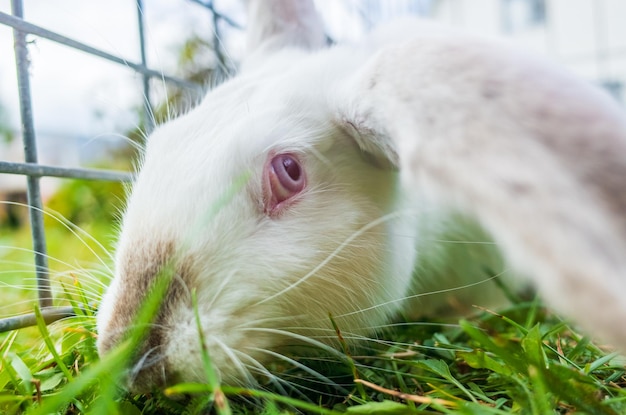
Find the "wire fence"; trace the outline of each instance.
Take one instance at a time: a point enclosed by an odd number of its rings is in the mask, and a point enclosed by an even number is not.
[[[140,57],[137,63],[90,46],[79,41],[59,34],[24,20],[24,4],[22,0],[11,0],[11,14],[0,12],[0,24],[11,27],[13,32],[19,103],[25,162],[19,163],[0,161],[0,174],[24,175],[27,179],[27,197],[32,236],[38,300],[45,322],[49,323],[75,314],[72,307],[53,307],[53,294],[51,288],[43,215],[44,217],[40,179],[44,177],[112,181],[132,181],[133,176],[132,172],[78,168],[68,168],[43,165],[38,163],[38,156],[29,73],[29,36],[44,38],[64,46],[113,62],[141,74],[144,101],[143,105],[146,123],[144,128],[148,134],[154,126],[152,117],[153,109],[150,99],[150,78],[157,78],[164,82],[195,91],[201,91],[201,86],[173,76],[166,75],[160,70],[151,69],[146,62],[145,26],[143,8],[143,0],[135,0],[140,47]],[[0,319],[0,332],[4,332],[35,325],[36,319],[34,314],[29,314]],[[236,23],[215,10],[211,1],[192,0],[205,7],[215,25],[221,21],[236,27]]]

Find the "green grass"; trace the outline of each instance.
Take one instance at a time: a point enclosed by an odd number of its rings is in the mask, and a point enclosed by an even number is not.
[[[48,234],[50,255],[55,258],[72,258],[66,262],[50,261],[59,277],[56,287],[59,303],[74,305],[80,316],[48,326],[43,325],[0,336],[0,414],[78,414],[196,414],[212,412],[222,414],[272,414],[295,413],[328,414],[545,414],[626,414],[626,379],[625,360],[579,333],[536,301],[519,301],[499,314],[479,309],[475,317],[450,324],[431,322],[395,324],[358,348],[341,341],[340,357],[320,354],[288,356],[310,370],[283,362],[270,365],[269,369],[289,382],[293,388],[282,394],[268,382],[253,390],[218,384],[206,350],[203,361],[209,382],[205,384],[182,384],[149,394],[133,396],[120,389],[123,369],[143,335],[140,331],[133,333],[113,353],[100,360],[95,349],[95,300],[102,290],[98,284],[90,281],[77,265],[82,262],[97,270],[105,269],[98,258],[105,258],[110,245],[101,248],[92,241],[85,245],[63,227],[50,225]],[[19,288],[30,284],[22,279],[33,275],[29,250],[9,249],[30,244],[27,230],[2,235],[2,282],[18,286],[14,291],[2,287],[3,313],[33,310],[33,290]],[[97,240],[107,241],[114,232],[107,222],[92,221],[89,230]],[[158,306],[158,293],[144,304],[139,323],[148,322]],[[329,384],[312,375],[313,371],[321,373],[335,384]],[[350,329],[345,327],[335,327],[338,339]]]
[[[359,350],[346,349],[342,361],[332,362],[319,356],[314,358],[292,357],[346,387],[350,393],[342,394],[329,385],[320,386],[302,370],[276,365],[272,369],[285,375],[285,379],[296,379],[305,395],[297,398],[282,395],[269,389],[250,390],[219,385],[213,376],[208,384],[182,384],[148,395],[129,395],[119,389],[122,371],[141,335],[135,335],[102,361],[96,355],[92,308],[83,316],[46,328],[44,324],[39,327],[38,344],[26,347],[15,341],[17,333],[7,335],[0,349],[2,369],[0,376],[0,410],[4,413],[92,413],[113,414],[202,413],[212,407],[219,413],[293,413],[299,410],[309,413],[395,414],[404,413],[429,414],[568,414],[626,414],[626,398],[624,361],[613,354],[608,354],[535,303],[518,303],[502,315],[483,312],[476,317],[453,326],[436,324],[408,324],[391,329],[370,346]],[[148,321],[159,301],[149,301],[141,320]],[[205,355],[206,372],[211,372],[210,359]]]

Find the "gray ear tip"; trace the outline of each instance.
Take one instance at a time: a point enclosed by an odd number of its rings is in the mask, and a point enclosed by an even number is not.
[[[300,0],[296,2],[288,0],[248,0],[248,28],[247,49],[249,55],[260,50],[267,52],[279,50],[288,47],[295,47],[310,50],[322,48],[328,46],[329,38],[326,34],[323,22],[312,0]]]

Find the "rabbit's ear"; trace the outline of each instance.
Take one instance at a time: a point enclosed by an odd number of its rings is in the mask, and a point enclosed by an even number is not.
[[[343,111],[347,123],[369,133],[361,136],[374,138],[371,147],[393,149],[398,156],[405,191],[422,194],[443,210],[452,209],[472,216],[486,228],[500,245],[510,264],[534,280],[547,302],[588,329],[626,350],[626,118],[624,112],[603,92],[533,57],[510,52],[507,46],[455,36],[442,36],[409,42],[384,49],[369,62],[347,88],[351,96]]]
[[[261,51],[265,53],[271,52],[288,47],[296,47],[306,49],[313,49],[320,48],[326,45],[326,38],[322,21],[316,10],[312,0],[249,0],[248,9],[247,50],[248,55]]]

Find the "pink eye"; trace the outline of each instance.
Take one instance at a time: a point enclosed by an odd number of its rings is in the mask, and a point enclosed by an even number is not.
[[[265,210],[267,214],[274,215],[280,212],[280,208],[285,207],[287,201],[302,191],[305,186],[305,175],[299,160],[295,155],[289,154],[279,154],[273,156],[265,168],[265,190]]]

